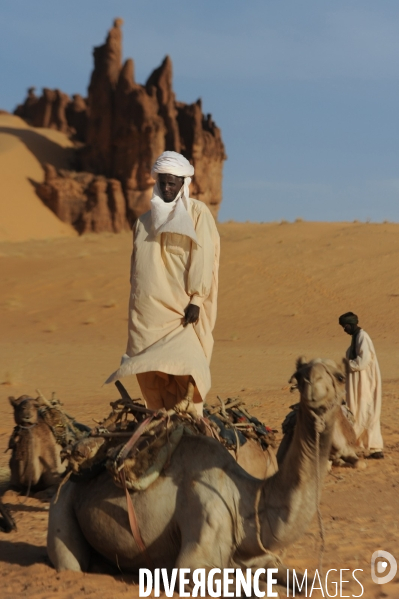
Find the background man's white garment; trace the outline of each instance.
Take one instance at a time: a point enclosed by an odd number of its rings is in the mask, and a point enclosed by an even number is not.
[[[347,352],[347,356],[349,363],[349,373],[347,377],[347,403],[355,418],[355,431],[360,447],[371,452],[382,451],[383,447],[383,442],[380,427],[380,420],[382,397],[381,376],[375,350],[370,337],[362,328],[356,337],[356,359],[350,359],[350,347]]]
[[[176,397],[174,403],[183,397],[186,391],[189,375],[193,376],[196,386],[194,402],[202,402],[211,386],[210,363],[213,346],[213,330],[216,318],[220,241],[214,218],[204,203],[190,198],[188,212],[192,219],[198,244],[189,237],[175,233],[154,233],[150,211],[138,219],[134,229],[134,241],[131,270],[131,292],[129,310],[129,328],[127,349],[121,366],[106,382],[110,382],[128,375],[136,374],[146,402],[151,408],[170,407],[168,398]],[[181,325],[185,309],[190,302],[200,307],[199,322],[195,324]]]

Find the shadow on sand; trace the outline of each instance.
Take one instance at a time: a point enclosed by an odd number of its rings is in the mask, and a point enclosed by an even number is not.
[[[48,559],[45,545],[41,546],[37,546],[24,542],[17,542],[13,541],[11,536],[4,540],[0,539],[0,560],[6,563],[13,564],[17,564],[24,567],[39,563],[51,564]]]
[[[27,513],[40,513],[40,512],[44,513],[49,511],[49,505],[48,501],[46,506],[25,505],[24,503],[10,503],[6,498],[5,502],[7,509],[12,513],[18,512]]]

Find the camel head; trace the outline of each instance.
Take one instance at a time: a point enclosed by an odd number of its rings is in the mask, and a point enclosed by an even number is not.
[[[334,361],[325,359],[314,359],[308,362],[303,358],[298,358],[296,365],[296,371],[292,376],[289,382],[294,386],[291,388],[298,388],[301,398],[301,405],[306,409],[320,416],[324,415],[334,407],[341,404],[345,388],[345,375],[342,368],[338,367]]]
[[[37,423],[38,417],[38,409],[40,405],[39,401],[27,395],[23,395],[18,398],[10,397],[9,398],[10,403],[13,407],[14,411],[14,419],[16,424],[20,426],[29,426]]]

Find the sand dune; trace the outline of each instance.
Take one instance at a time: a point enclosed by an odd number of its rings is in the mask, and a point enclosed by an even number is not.
[[[356,312],[375,343],[383,376],[382,430],[385,443],[385,461],[369,461],[366,470],[335,469],[326,479],[321,506],[325,529],[326,545],[323,568],[360,568],[365,598],[399,598],[399,578],[381,588],[370,582],[370,557],[377,548],[392,552],[398,559],[399,417],[399,318],[399,286],[397,272],[399,261],[399,226],[391,224],[305,223],[286,224],[220,224],[222,247],[219,309],[212,366],[213,385],[208,401],[216,403],[216,396],[241,395],[253,411],[270,426],[277,429],[296,396],[289,393],[287,382],[298,355],[331,357],[339,360],[350,341],[337,324],[339,314],[350,309]],[[115,369],[125,348],[131,234],[104,235],[0,244],[0,303],[5,316],[0,341],[0,456],[0,467],[7,468],[8,454],[4,454],[13,425],[7,396],[33,392],[38,387],[48,396],[55,389],[71,413],[88,424],[108,413],[108,402],[118,397],[114,388],[101,386],[108,374]],[[0,595],[6,599],[27,594],[34,599],[81,597],[87,594],[115,597],[139,596],[130,576],[64,573],[57,575],[46,562],[45,540],[47,507],[36,499],[9,498],[17,520],[18,533],[0,537],[0,571],[7,581]],[[319,552],[319,535],[316,520],[302,540],[287,550],[286,561],[295,569],[317,568]],[[359,595],[360,587],[354,583],[343,585],[343,595]],[[134,378],[124,380],[132,396],[140,395]],[[317,590],[311,597],[321,597]]]
[[[35,194],[33,182],[41,182],[43,178],[42,163],[49,162],[60,168],[67,168],[71,157],[70,149],[72,145],[67,136],[56,131],[29,127],[23,120],[16,116],[0,113],[0,241],[19,241],[31,239],[40,239],[63,236],[76,236],[76,232],[68,225],[60,221],[41,201]]]

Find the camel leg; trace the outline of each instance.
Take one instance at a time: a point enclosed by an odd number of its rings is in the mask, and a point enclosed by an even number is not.
[[[181,549],[176,562],[176,567],[181,568],[189,568],[191,571],[197,568],[205,568],[206,570],[215,567],[223,568],[228,566],[231,553],[232,531],[221,525],[225,520],[225,514],[221,515],[217,505],[213,505],[212,502],[208,502],[206,513],[200,518],[196,518],[190,509],[190,514],[183,509],[180,514],[179,519],[179,525],[182,537],[181,542]],[[187,504],[191,503],[187,500]]]
[[[358,463],[361,459],[359,457],[353,449],[349,447],[345,447],[337,451],[331,453],[331,458],[334,466],[351,466],[355,468],[358,467]]]
[[[13,461],[13,459],[11,459],[9,465],[11,473],[10,482],[9,487],[13,489],[17,489],[19,490],[21,486],[18,468],[18,464]]]
[[[16,530],[16,525],[14,520],[7,508],[0,499],[0,515],[1,513],[0,522],[0,531],[8,533],[12,531],[12,530]]]
[[[90,548],[81,531],[74,513],[72,503],[72,496],[75,491],[75,485],[67,484],[61,490],[57,502],[53,499],[50,509],[47,540],[47,550],[49,558],[51,562],[57,571],[69,570],[76,571],[87,571],[90,559]]]
[[[253,574],[255,574],[256,570],[260,568],[268,569],[273,568],[279,571],[272,576],[277,580],[277,584],[286,587],[287,581],[287,573],[289,569],[276,554],[270,553],[266,553],[256,558],[253,558],[248,560],[236,559],[233,556],[232,567],[245,571],[247,568],[251,568]],[[266,580],[266,575],[262,575],[259,580]]]

